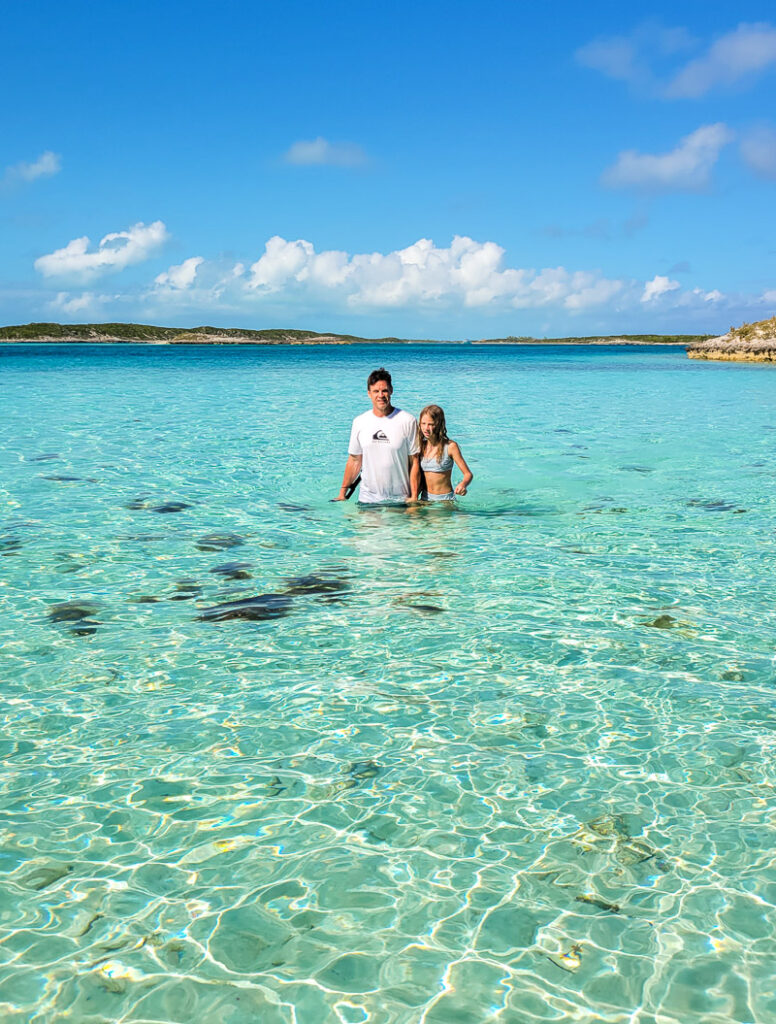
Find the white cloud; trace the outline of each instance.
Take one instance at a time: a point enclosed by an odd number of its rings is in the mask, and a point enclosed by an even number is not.
[[[250,267],[245,286],[248,292],[261,295],[305,291],[321,296],[337,296],[350,307],[396,308],[418,306],[461,305],[472,308],[496,304],[517,308],[557,304],[573,311],[605,302],[622,290],[623,282],[605,279],[599,273],[571,272],[562,267],[539,270],[504,267],[504,250],[494,242],[477,242],[468,237],[456,236],[448,248],[438,248],[430,239],[421,239],[404,249],[391,252],[354,254],[333,250],[316,252],[312,243],[303,239],[291,241],[275,236],[266,243],[264,254]]]
[[[628,35],[597,38],[577,50],[574,58],[583,66],[599,71],[608,77],[642,87],[655,88],[658,80],[652,66],[693,45],[692,38],[685,28],[667,28],[655,22],[649,21],[639,25]]]
[[[757,174],[767,179],[776,179],[776,131],[770,126],[763,125],[751,131],[742,139],[740,147],[742,157],[747,165]]]
[[[190,257],[178,265],[173,265],[165,272],[159,274],[155,279],[155,285],[161,288],[168,288],[174,290],[184,290],[189,288],[194,284],[197,273],[197,269],[204,261],[202,257]]]
[[[743,22],[734,30],[716,40],[704,55],[689,62],[665,88],[665,96],[672,98],[698,98],[716,87],[730,86],[747,77],[762,71],[776,63],[776,28],[766,23],[747,24]]]
[[[96,295],[91,292],[84,292],[80,295],[72,295],[67,292],[59,292],[52,302],[52,306],[70,315],[75,313],[94,308],[110,300],[110,296]]]
[[[90,240],[85,236],[71,240],[65,247],[35,259],[35,268],[46,277],[71,277],[83,280],[89,280],[110,272],[114,272],[147,259],[153,251],[163,244],[169,237],[163,221],[156,221],[149,225],[138,223],[126,231],[110,233],[102,238],[96,250],[89,252]]]
[[[347,142],[333,143],[320,136],[312,140],[301,140],[293,143],[283,158],[286,163],[303,166],[324,165],[343,167],[354,167],[364,165],[367,161],[366,155],[362,148],[354,143]]]
[[[674,291],[680,288],[679,282],[672,280],[665,276],[656,275],[652,280],[646,283],[641,298],[642,303],[653,301],[666,293]]]
[[[634,188],[648,191],[699,190],[708,184],[711,170],[718,158],[722,148],[732,140],[732,134],[724,124],[718,123],[700,127],[690,134],[682,138],[674,150],[663,154],[642,154],[634,150],[628,150],[620,153],[615,164],[604,173],[602,180],[606,186],[624,188]]]
[[[18,182],[31,182],[39,178],[55,176],[61,169],[61,156],[51,151],[44,151],[34,162],[27,162],[23,161],[7,168],[2,180],[3,185],[11,185]]]
[[[577,50],[575,56],[578,62],[584,66],[601,72],[611,78],[632,82],[641,80],[647,71],[639,57],[636,45],[631,39],[624,37],[613,37],[594,40]]]

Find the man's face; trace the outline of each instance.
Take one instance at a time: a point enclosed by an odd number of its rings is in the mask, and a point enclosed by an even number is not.
[[[378,415],[384,415],[390,410],[391,406],[392,387],[385,381],[380,380],[368,388],[368,394],[371,399],[374,413]]]

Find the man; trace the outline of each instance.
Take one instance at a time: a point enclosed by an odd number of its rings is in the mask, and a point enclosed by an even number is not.
[[[419,448],[417,423],[414,416],[391,405],[392,389],[391,375],[383,367],[370,373],[367,383],[367,392],[373,408],[354,419],[352,427],[347,461],[341,490],[336,500],[344,500],[348,487],[361,475],[359,502],[368,504],[391,503],[403,503],[417,500],[420,484]]]

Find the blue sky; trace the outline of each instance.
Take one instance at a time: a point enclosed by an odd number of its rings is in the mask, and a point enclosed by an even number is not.
[[[1,322],[118,320],[166,324],[304,328],[381,336],[456,338],[513,335],[715,332],[776,313],[776,18],[767,4],[656,4],[642,16],[623,4],[482,2],[307,3],[187,2],[28,2],[9,6],[4,23],[5,100],[0,138],[0,305]]]

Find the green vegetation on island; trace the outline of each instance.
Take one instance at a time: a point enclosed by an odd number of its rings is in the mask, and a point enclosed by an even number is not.
[[[727,334],[709,339],[688,348],[688,357],[697,359],[767,362],[776,362],[776,316],[758,322],[745,323],[738,327],[731,327]]]
[[[294,329],[272,329],[258,330],[204,326],[189,328],[175,328],[129,323],[83,324],[32,323],[0,328],[0,342],[75,343],[91,344],[112,343],[175,344],[298,344],[302,345],[325,344],[391,344],[446,343],[463,344],[464,340],[436,341],[432,339],[405,339],[394,337],[368,338],[331,332],[324,333]],[[472,344],[526,345],[549,344],[605,345],[676,345],[685,346],[705,341],[710,335],[629,335],[540,338],[529,336],[510,336],[501,338],[469,339]]]

